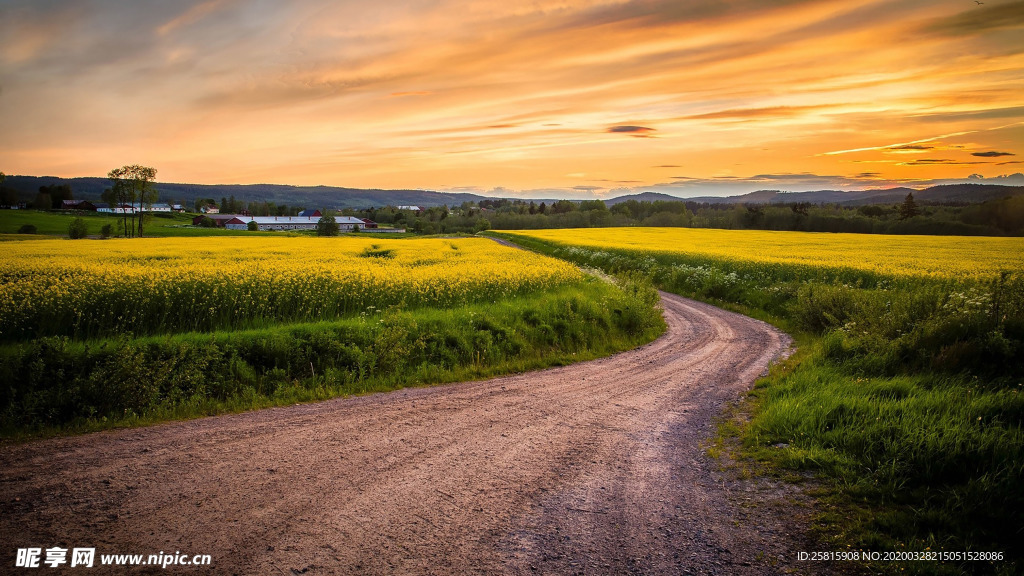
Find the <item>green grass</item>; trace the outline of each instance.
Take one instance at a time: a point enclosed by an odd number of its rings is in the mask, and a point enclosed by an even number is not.
[[[37,230],[35,235],[20,235],[17,239],[29,239],[40,236],[52,236],[67,237],[70,222],[80,216],[87,223],[89,236],[100,236],[103,225],[110,224],[116,232],[121,216],[94,212],[54,212],[30,210],[0,210],[0,235],[16,234],[23,225],[35,225]],[[192,226],[193,214],[177,213],[154,214],[144,225],[144,235],[148,237],[210,236],[244,236],[267,235],[285,236],[296,234],[291,232],[253,232],[242,230],[229,230],[221,228],[205,228]]]
[[[992,573],[1014,574],[1020,569],[1020,549],[1024,444],[1024,398],[1019,387],[994,386],[974,377],[926,373],[887,377],[858,376],[824,358],[828,344],[817,338],[789,366],[758,382],[747,405],[754,418],[741,427],[742,454],[780,472],[814,471],[826,480],[821,494],[824,512],[815,526],[825,549],[884,551],[1002,551],[1009,562],[938,563],[926,562],[877,564],[874,568],[882,572],[930,574]]]
[[[999,563],[894,562],[869,565],[872,572],[924,574],[1017,573],[1024,560],[1024,350],[1024,273],[1009,274],[987,281],[900,279],[848,271],[831,276],[811,270],[708,260],[651,258],[623,252],[586,250],[526,239],[529,248],[612,273],[646,274],[662,289],[735,309],[768,321],[794,334],[802,350],[755,385],[745,407],[751,415],[735,431],[743,447],[739,455],[785,477],[811,471],[823,481],[821,496],[825,511],[817,521],[823,549],[981,551],[1003,551],[1009,560]]]
[[[665,328],[651,286],[630,283],[620,288],[591,277],[581,283],[537,294],[450,309],[391,310],[324,323],[290,324],[243,331],[176,334],[156,337],[77,341],[64,338],[46,338],[0,347],[0,394],[1,436],[16,439],[134,425],[348,395],[493,376],[586,360],[635,347],[655,339]]]
[[[67,237],[69,224],[76,218],[83,218],[87,224],[89,236],[100,236],[103,225],[110,224],[116,232],[121,216],[95,212],[79,212],[20,210],[0,210],[0,240],[14,240],[37,239],[41,236],[50,236]],[[205,228],[191,225],[195,214],[183,213],[161,213],[152,215],[144,226],[144,235],[148,237],[235,236],[309,236],[316,235],[316,230],[300,231],[264,231],[232,230],[221,228]],[[16,234],[23,225],[34,225],[38,229],[34,235]],[[404,233],[381,233],[389,238],[405,238],[421,236],[411,232]],[[355,233],[369,235],[376,233],[363,231]]]

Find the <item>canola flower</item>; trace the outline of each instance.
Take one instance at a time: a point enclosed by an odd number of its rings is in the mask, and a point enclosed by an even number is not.
[[[473,301],[502,299],[579,281],[584,276],[569,263],[502,246],[488,239],[260,238],[162,238],[70,243],[59,239],[9,243],[0,258],[0,339],[8,341],[56,334],[82,338],[114,334],[151,334],[181,331],[227,329],[268,322],[325,320],[390,307],[450,307]]]
[[[502,231],[502,234],[530,237],[564,246],[625,253],[634,256],[682,255],[744,263],[793,265],[810,268],[850,269],[897,277],[923,277],[966,280],[985,280],[1002,272],[1024,270],[1024,238],[880,235],[775,231],[671,228],[592,228],[524,231]]]

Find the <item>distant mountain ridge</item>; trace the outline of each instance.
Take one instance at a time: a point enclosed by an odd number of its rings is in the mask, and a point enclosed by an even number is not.
[[[209,185],[157,182],[156,186],[161,201],[173,202],[182,201],[189,207],[196,199],[211,198],[220,203],[221,198],[234,196],[237,201],[250,202],[273,202],[277,205],[282,205],[332,209],[380,207],[388,205],[413,205],[427,207],[444,205],[455,206],[467,201],[478,202],[488,197],[466,193],[448,193],[424,190],[404,190],[362,189],[326,186],[298,186],[271,184],[233,185]],[[8,176],[2,185],[17,190],[26,201],[30,201],[42,186],[69,184],[75,198],[95,201],[99,200],[103,190],[110,187],[110,179],[94,177],[66,178],[43,176]]]
[[[935,186],[919,190],[903,187],[878,190],[844,191],[828,190],[801,192],[786,192],[774,190],[763,190],[735,196],[721,197],[705,196],[701,197],[681,198],[662,193],[646,192],[638,194],[618,197],[605,201],[608,206],[629,200],[646,201],[680,201],[715,204],[774,204],[797,203],[857,205],[899,203],[903,201],[908,193],[913,193],[915,200],[919,202],[954,202],[979,203],[1004,197],[1024,194],[1024,186],[1006,186],[1002,185],[966,183]]]

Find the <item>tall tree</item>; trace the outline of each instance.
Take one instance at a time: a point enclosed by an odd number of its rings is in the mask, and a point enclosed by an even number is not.
[[[335,218],[332,213],[328,213],[320,218],[317,224],[317,236],[337,236],[339,233],[339,226]]]
[[[899,212],[900,220],[905,220],[917,216],[920,212],[914,199],[912,193],[908,193],[904,201],[899,208]]]
[[[5,206],[18,206],[19,197],[16,191],[6,187],[0,186],[0,205]],[[0,172],[0,185],[4,182],[6,175],[2,172]]]
[[[38,210],[50,210],[52,205],[52,200],[50,195],[46,192],[40,191],[36,196],[35,200],[33,203],[33,207]]]
[[[113,170],[107,175],[113,182],[114,195],[120,199],[125,200],[125,204],[138,207],[133,214],[125,214],[125,225],[126,233],[131,230],[131,235],[143,236],[143,226],[147,208],[151,208],[158,197],[158,192],[154,185],[157,169],[139,165],[127,165]]]

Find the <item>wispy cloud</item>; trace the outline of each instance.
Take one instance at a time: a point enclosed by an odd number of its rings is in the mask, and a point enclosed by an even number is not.
[[[905,145],[889,147],[885,149],[888,152],[908,152],[912,153],[929,151],[935,149],[935,146],[932,146],[916,144],[917,145]]]
[[[179,15],[157,28],[156,31],[159,36],[165,36],[184,26],[195,23],[229,3],[225,0],[210,0],[198,4],[194,4]]]
[[[978,35],[996,30],[1018,28],[1024,27],[1024,1],[1012,1],[999,4],[989,4],[983,3],[969,8],[955,15],[934,20],[924,27],[925,32],[951,36]]]
[[[933,142],[954,137],[967,135],[973,133],[973,131],[964,131],[962,132],[957,132],[901,143],[840,150],[826,152],[822,154],[827,156],[871,151],[886,150],[907,150],[926,149],[924,148],[913,148],[913,146],[919,146],[928,142]]]
[[[648,127],[632,125],[616,125],[608,128],[606,131],[610,133],[621,133],[628,134],[635,137],[650,137],[656,130],[656,129]]]
[[[984,164],[990,163],[983,161],[959,161],[952,159],[914,159],[916,160],[898,163],[902,166],[932,166],[939,165],[962,166]]]
[[[745,120],[755,118],[773,118],[790,117],[813,111],[838,108],[841,104],[830,104],[828,105],[790,106],[780,106],[761,108],[747,108],[729,109],[699,114],[684,116],[683,119],[692,120],[725,119],[734,120]]]

